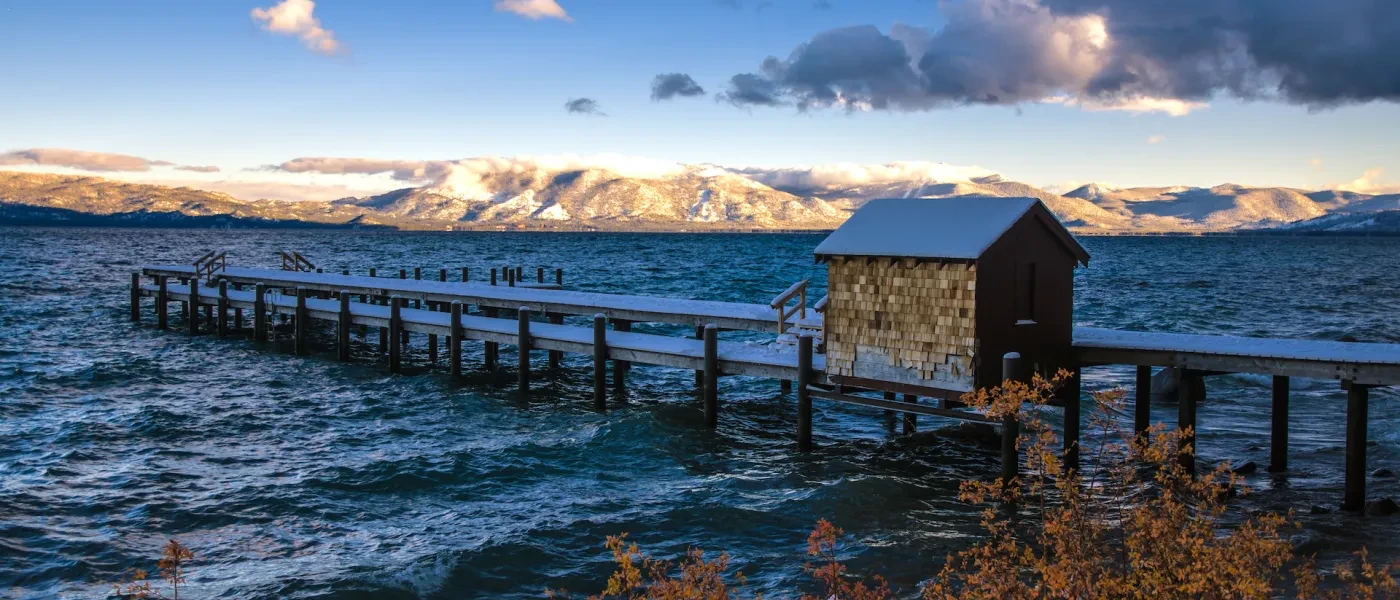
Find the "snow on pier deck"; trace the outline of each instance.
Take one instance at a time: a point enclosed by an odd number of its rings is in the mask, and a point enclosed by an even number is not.
[[[1198,371],[1258,374],[1340,380],[1366,385],[1400,385],[1400,344],[1336,342],[1332,341],[1126,331],[1086,327],[1074,328],[1074,352],[1081,365],[1114,364],[1169,366]]]
[[[603,314],[610,319],[638,322],[656,322],[701,326],[709,324],[725,329],[781,333],[774,308],[766,304],[757,304],[542,289],[523,284],[513,287],[461,282],[447,282],[280,270],[230,267],[218,272],[218,277],[241,284],[265,283],[268,287],[303,288],[319,292],[363,294],[383,296],[396,295],[411,300],[446,302],[456,301],[491,308],[514,309],[524,306],[536,312],[575,315]],[[194,275],[193,267],[181,265],[144,267],[143,272],[148,275],[188,278]]]
[[[704,369],[703,340],[608,330],[606,334],[607,359],[688,369]],[[798,360],[796,347],[722,341],[718,343],[719,370],[727,375],[742,375],[791,380],[797,378]],[[553,350],[587,355],[593,353],[594,332],[592,328],[532,322],[529,329],[529,341],[532,350]],[[516,320],[465,315],[461,317],[462,339],[519,345],[518,325]],[[400,312],[403,329],[410,332],[451,336],[451,315],[446,312],[403,308]],[[390,327],[391,310],[388,306],[350,302],[350,324],[374,327]],[[312,320],[339,322],[340,308],[337,300],[308,298],[306,302],[307,314]],[[264,298],[267,310],[274,314],[294,315],[298,298],[275,291],[267,291]],[[254,310],[256,296],[254,291],[229,289],[227,293],[228,307]],[[170,301],[188,302],[190,294],[189,285],[167,284],[167,296]],[[219,305],[218,288],[200,288],[197,305],[215,307]],[[157,297],[159,287],[150,285],[141,286],[141,296]],[[813,372],[824,372],[824,357],[816,354],[813,358]],[[406,280],[410,283],[442,283]],[[437,303],[439,297],[427,298]]]

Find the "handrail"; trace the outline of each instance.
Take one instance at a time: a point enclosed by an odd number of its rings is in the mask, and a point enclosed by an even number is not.
[[[798,313],[800,319],[806,319],[806,290],[809,282],[805,279],[794,284],[770,302],[770,307],[776,309],[777,313],[778,328],[780,332],[784,330],[787,319]],[[790,310],[784,305],[795,296],[799,296],[799,303]]]
[[[829,298],[829,293],[828,295],[824,295],[821,299],[817,301],[813,308],[814,311],[820,314],[824,314],[826,309]]]
[[[203,277],[210,280],[216,270],[226,270],[227,266],[226,251],[219,251],[215,250],[207,253],[195,261],[194,265],[196,278]]]
[[[281,269],[288,271],[311,272],[316,270],[315,265],[298,252],[294,251],[293,252],[279,251],[279,255],[281,259]]]

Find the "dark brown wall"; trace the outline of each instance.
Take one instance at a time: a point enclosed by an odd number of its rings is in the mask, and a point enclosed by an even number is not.
[[[1021,353],[1025,369],[1038,364],[1040,373],[1048,376],[1061,367],[1068,368],[1072,364],[1073,290],[1073,272],[1077,259],[1045,224],[1037,218],[1037,212],[1049,214],[1037,204],[985,253],[978,262],[976,300],[976,331],[979,342],[975,383],[977,387],[992,387],[1002,382],[1001,361],[1004,354],[1013,351]],[[1035,325],[1017,326],[1017,274],[1022,263],[1035,262]]]

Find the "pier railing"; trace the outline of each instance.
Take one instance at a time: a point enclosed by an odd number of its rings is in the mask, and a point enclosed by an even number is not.
[[[212,279],[214,271],[225,270],[227,266],[227,251],[211,251],[195,260],[194,265],[196,278],[207,280]]]
[[[801,319],[806,319],[806,292],[809,281],[805,279],[794,284],[770,302],[770,307],[777,311],[778,332],[782,332],[788,319],[795,314]],[[789,309],[786,305],[794,297],[799,298],[797,305]]]
[[[279,253],[281,260],[281,269],[288,271],[314,272],[316,268],[314,264],[296,251],[291,252],[281,251]]]

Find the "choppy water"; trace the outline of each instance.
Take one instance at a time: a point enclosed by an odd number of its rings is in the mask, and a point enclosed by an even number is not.
[[[817,235],[480,234],[0,229],[0,596],[91,598],[128,567],[152,567],[164,539],[177,536],[197,552],[190,597],[392,598],[537,597],[546,586],[595,592],[610,570],[601,546],[606,535],[624,532],[662,556],[694,546],[728,550],[755,586],[778,598],[803,585],[804,537],[818,517],[830,518],[853,534],[852,567],[882,573],[909,591],[947,554],[976,535],[976,512],[954,501],[958,481],[995,473],[996,451],[937,436],[911,441],[888,432],[880,411],[818,403],[815,425],[820,450],[805,456],[794,451],[794,402],[772,381],[724,378],[719,429],[705,431],[689,372],[637,366],[628,392],[605,415],[590,411],[587,358],[570,356],[559,379],[540,383],[528,404],[514,397],[512,373],[473,373],[460,385],[426,364],[422,340],[415,340],[412,376],[389,377],[366,344],[351,365],[334,362],[328,337],[316,356],[294,357],[288,345],[188,336],[126,321],[128,273],[142,264],[187,261],[211,248],[228,248],[235,264],[273,266],[276,249],[298,249],[329,269],[472,267],[478,279],[493,265],[563,267],[569,288],[762,302],[804,276],[823,286],[825,273],[809,257]],[[1400,240],[1396,239],[1090,238],[1091,268],[1078,272],[1078,323],[1123,328],[1400,342]],[[1296,381],[1292,423],[1292,469],[1286,476],[1254,475],[1261,507],[1335,506],[1341,496],[1344,396],[1335,382]],[[1210,379],[1210,399],[1199,411],[1201,452],[1207,459],[1267,462],[1268,382],[1256,376]],[[1340,556],[1363,544],[1382,557],[1400,555],[1400,518],[1365,518],[1334,513],[1301,518],[1325,555]],[[1400,395],[1377,389],[1371,409],[1372,468],[1400,468]],[[1127,369],[1086,370],[1088,387],[1128,382]],[[1396,479],[1371,479],[1370,497],[1400,495]],[[480,365],[480,344],[467,344],[468,365]],[[1175,407],[1162,407],[1153,416],[1171,423]],[[923,417],[921,429],[949,424]]]

